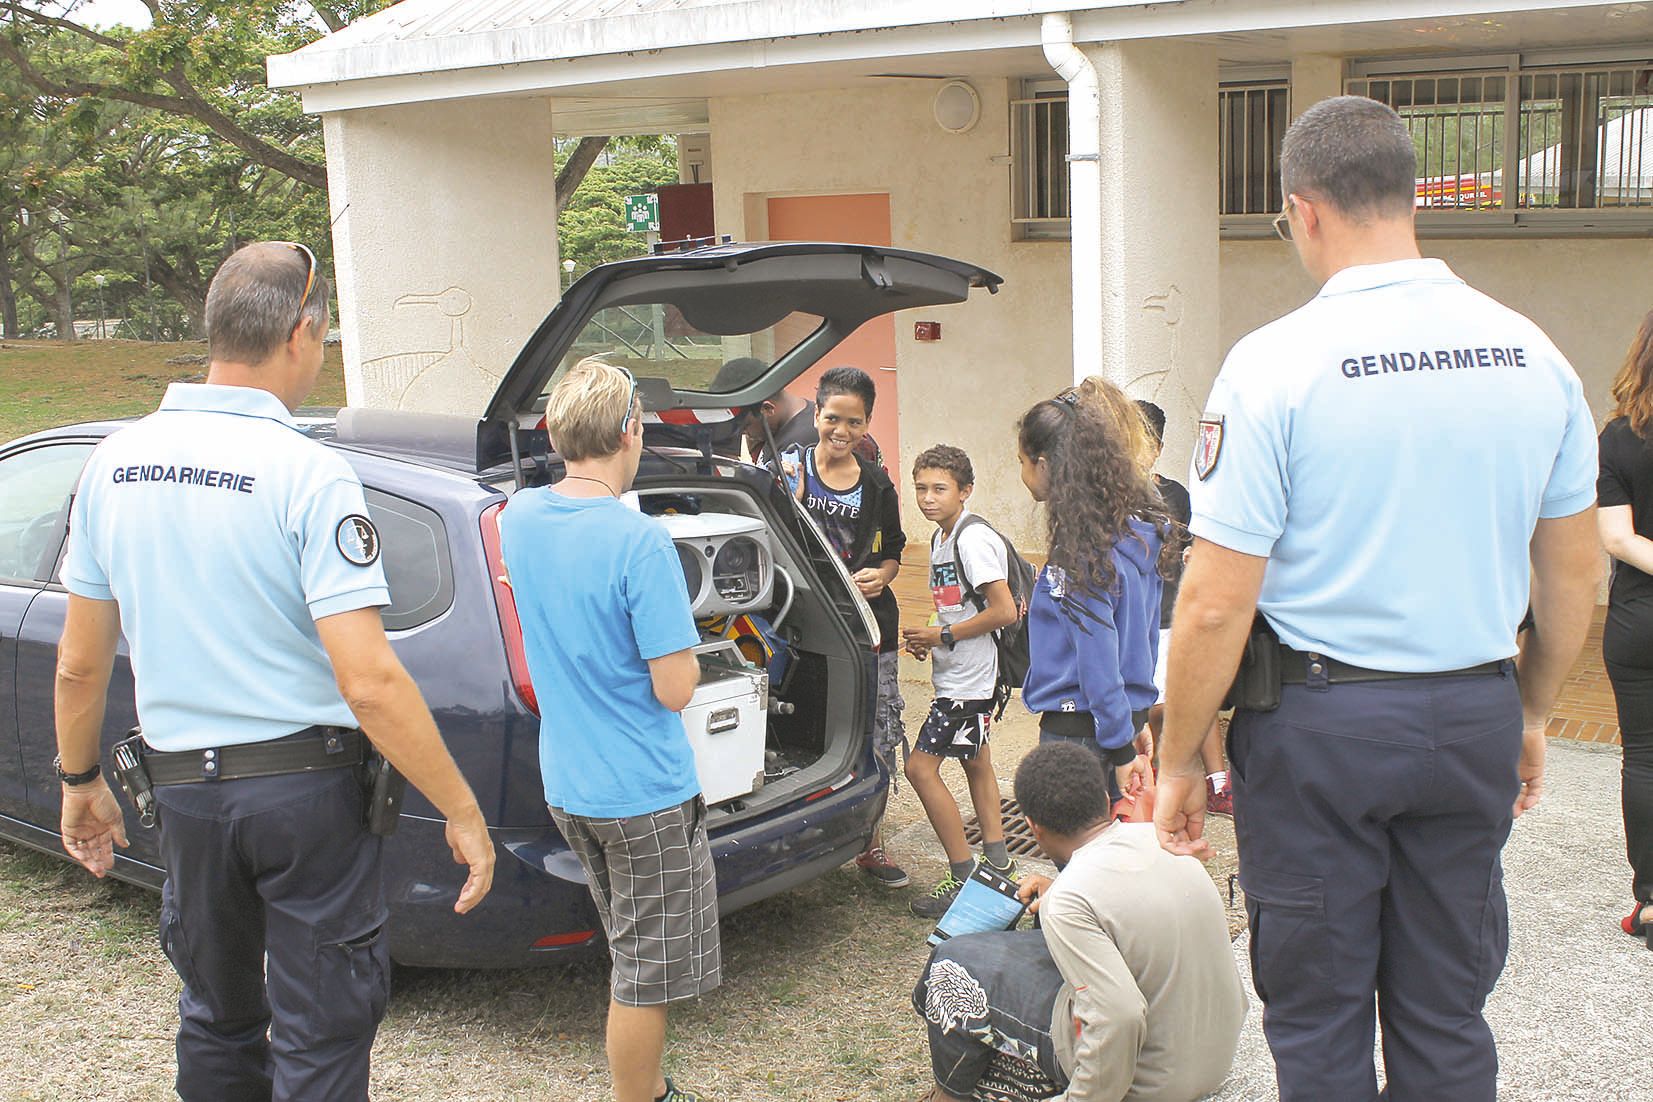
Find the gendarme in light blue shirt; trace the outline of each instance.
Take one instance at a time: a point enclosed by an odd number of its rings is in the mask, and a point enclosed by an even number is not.
[[[1194,535],[1238,552],[1269,558],[1258,606],[1285,643],[1369,669],[1436,673],[1514,656],[1515,631],[1529,600],[1529,544],[1537,519],[1570,516],[1593,504],[1596,452],[1593,420],[1574,369],[1535,323],[1464,284],[1440,260],[1420,259],[1348,268],[1334,275],[1309,304],[1243,338],[1228,355],[1208,400],[1190,479]]]
[[[157,750],[176,751],[266,741],[316,724],[354,726],[356,722],[340,695],[314,620],[390,602],[359,479],[344,458],[300,433],[282,402],[265,390],[235,386],[172,383],[158,411],[99,443],[85,466],[74,502],[62,581],[71,594],[116,602],[131,655],[138,715],[147,742]]]
[[[694,646],[699,640],[678,555],[663,525],[611,497],[568,498],[547,487],[515,493],[500,516],[501,551],[515,599],[529,670],[541,717],[540,760],[547,804],[588,818],[622,818],[654,812],[680,804],[702,791],[682,719],[655,699],[648,661]]]

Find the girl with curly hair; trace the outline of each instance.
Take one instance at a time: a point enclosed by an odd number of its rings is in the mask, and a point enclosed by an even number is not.
[[[1157,692],[1153,683],[1163,578],[1169,574],[1178,551],[1165,508],[1139,458],[1143,432],[1138,411],[1110,383],[1088,382],[1086,394],[1071,389],[1026,411],[1017,428],[1022,480],[1032,497],[1045,505],[1048,559],[1037,580],[1028,613],[1030,664],[1022,692],[1025,705],[1041,715],[1041,741],[1070,741],[1087,746],[1112,769],[1110,788],[1132,797],[1151,780],[1143,729]],[[1128,411],[1135,425],[1117,411]]]

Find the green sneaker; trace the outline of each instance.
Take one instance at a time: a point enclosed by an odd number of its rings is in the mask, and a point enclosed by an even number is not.
[[[950,907],[964,884],[950,870],[930,893],[911,902],[910,909],[915,916],[926,919],[936,920],[942,917]]]

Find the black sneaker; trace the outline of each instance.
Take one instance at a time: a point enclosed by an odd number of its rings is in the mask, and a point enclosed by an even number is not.
[[[655,1101],[658,1102],[706,1102],[705,1097],[698,1093],[684,1090],[676,1086],[669,1077],[666,1077],[666,1093]]]
[[[910,909],[915,916],[926,919],[939,920],[951,906],[964,885],[950,870],[930,893],[911,902]]]
[[[873,881],[883,887],[894,889],[907,886],[910,882],[910,878],[906,872],[892,862],[881,847],[875,847],[859,855],[855,860],[856,865]]]

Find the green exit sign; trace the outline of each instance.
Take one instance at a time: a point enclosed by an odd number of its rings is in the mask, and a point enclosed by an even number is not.
[[[628,230],[632,232],[658,232],[660,228],[658,195],[652,193],[627,196],[625,200],[625,210]]]

